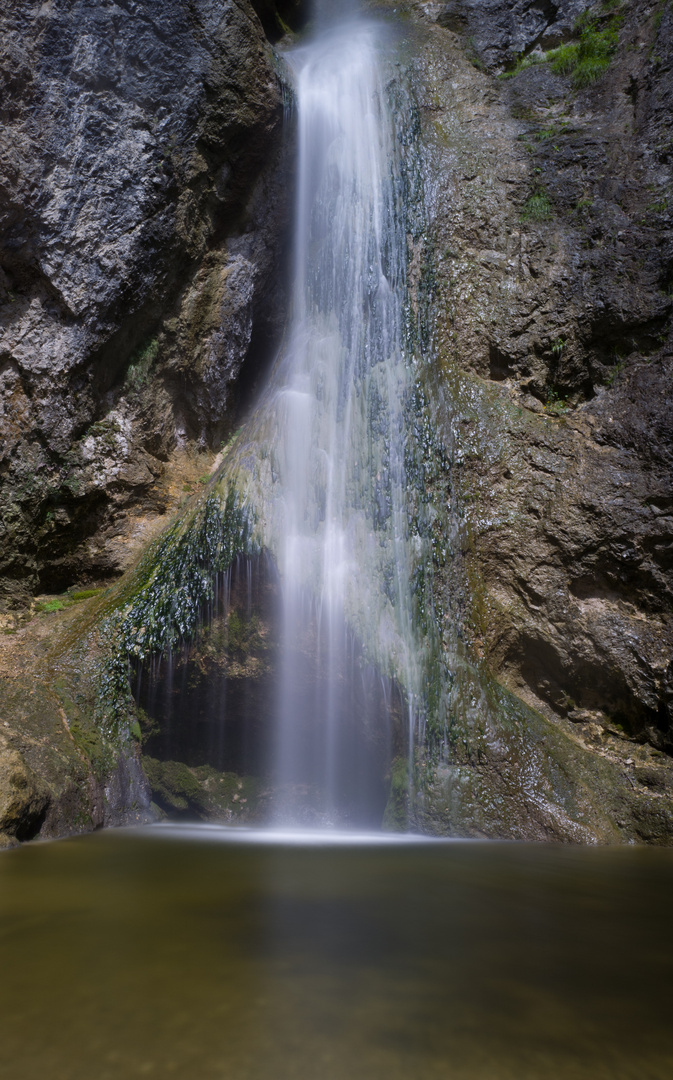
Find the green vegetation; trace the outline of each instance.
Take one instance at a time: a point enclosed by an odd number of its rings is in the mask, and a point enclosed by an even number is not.
[[[56,598],[50,600],[38,603],[36,606],[36,610],[41,613],[51,613],[66,609],[67,604],[64,601]]]
[[[568,121],[562,121],[558,124],[552,122],[548,127],[540,129],[533,137],[537,142],[545,141],[549,141],[558,137],[566,134],[568,129],[572,127]]]
[[[221,445],[221,449],[223,452],[227,450],[231,447],[238,437],[242,429],[243,428],[239,428],[229,435],[227,439],[222,441]]]
[[[203,791],[198,781],[185,763],[174,761],[160,761],[143,755],[142,764],[151,787],[154,800],[164,809],[181,812],[192,811],[200,816],[207,812]]]
[[[653,213],[657,214],[666,212],[668,207],[668,202],[666,199],[662,199],[649,204],[646,208],[646,213],[650,214]]]
[[[157,720],[149,715],[141,706],[136,705],[137,723],[140,733],[139,740],[143,746],[152,738],[160,733],[160,726]]]
[[[618,377],[624,369],[626,361],[622,359],[617,363],[614,366],[610,371],[605,381],[605,385],[612,389]]]
[[[608,68],[619,41],[619,33],[623,20],[620,0],[604,0],[599,7],[585,13],[576,20],[574,31],[579,40],[573,41],[546,52],[534,53],[521,57],[512,71],[505,73],[503,77],[512,77],[524,69],[538,64],[549,63],[554,73],[571,77],[573,85],[578,90],[599,80]]]
[[[234,655],[244,658],[251,653],[263,648],[264,642],[260,632],[261,623],[258,615],[254,614],[247,618],[234,608],[229,614],[226,626],[226,635],[227,651]]]
[[[130,390],[139,390],[147,383],[151,367],[159,353],[159,344],[158,339],[154,338],[144,344],[132,355],[125,379],[125,387]]]
[[[95,596],[101,592],[101,588],[94,588],[92,589],[79,590],[69,594],[69,597],[72,602],[78,603]]]
[[[37,601],[35,610],[39,613],[52,613],[64,610],[73,605],[84,601],[97,595],[101,592],[101,588],[95,588],[91,589],[79,590],[65,593],[58,597],[53,597],[45,600]]]
[[[114,754],[111,747],[107,744],[94,724],[75,711],[73,716],[72,704],[67,710],[70,718],[69,729],[76,746],[89,761],[96,776],[101,779],[108,774],[114,763]],[[66,698],[64,705],[69,704]]]
[[[208,765],[189,767],[184,762],[170,760],[162,761],[143,755],[142,764],[151,786],[153,799],[160,809],[172,817],[188,814],[200,818],[231,818],[233,814],[245,816],[256,809],[261,791],[261,784],[256,778],[247,776],[242,777],[230,772],[221,772]]]
[[[199,625],[204,604],[214,596],[214,576],[229,567],[237,554],[256,554],[259,550],[254,519],[246,506],[242,505],[234,489],[230,488],[221,502],[220,494],[212,494],[199,505],[188,519],[176,522],[144,556],[125,590],[118,594],[107,614],[98,624],[96,634],[104,653],[99,669],[95,721],[103,735],[114,742],[128,732],[129,716],[135,716],[129,681],[131,659],[143,660],[151,654],[172,650],[193,637]]]
[[[200,507],[186,529],[181,521],[165,533],[156,547],[148,553],[139,567],[135,594],[128,607],[123,610],[120,627],[124,653],[143,659],[153,652],[161,652],[174,647],[193,635],[198,624],[203,603],[212,598],[214,575],[228,568],[238,553],[254,553],[258,550],[254,537],[254,524],[248,509],[241,505],[234,490],[230,489],[222,506],[217,495],[211,495]]]
[[[474,67],[481,71],[485,71],[485,66],[483,63],[476,50],[476,46],[474,37],[471,37],[467,43],[466,54],[468,60]]]
[[[550,415],[559,417],[564,415],[568,409],[567,401],[557,393],[554,389],[550,388],[547,395],[547,401],[545,407],[545,412]]]
[[[549,220],[552,216],[552,207],[548,195],[541,189],[529,197],[521,212],[521,221],[544,221]]]
[[[383,821],[383,828],[388,831],[403,831],[408,827],[409,819],[409,794],[410,790],[409,761],[403,757],[395,757],[392,762],[391,768],[390,791]]]

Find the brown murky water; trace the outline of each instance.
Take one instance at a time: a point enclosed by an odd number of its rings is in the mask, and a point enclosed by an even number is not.
[[[105,833],[65,842],[29,846],[0,855],[0,1075],[5,1080],[124,1080],[136,1077],[179,1077],[185,1080],[398,1080],[669,1080],[673,1075],[673,851],[640,848],[588,849],[485,843],[288,839],[227,834],[223,829],[155,829]]]

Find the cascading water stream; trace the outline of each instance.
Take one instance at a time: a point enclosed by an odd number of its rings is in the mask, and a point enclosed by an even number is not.
[[[402,344],[406,254],[397,153],[380,56],[387,32],[382,24],[351,16],[291,53],[289,60],[295,76],[298,127],[298,163],[292,319],[288,343],[257,414],[256,439],[264,430],[271,460],[271,485],[257,493],[247,485],[252,504],[264,507],[268,546],[277,556],[283,592],[282,658],[273,769],[279,790],[313,774],[323,793],[324,821],[332,820],[343,778],[338,749],[343,736],[344,710],[368,708],[361,692],[357,706],[344,692],[344,685],[361,677],[347,657],[354,633],[364,645],[366,657],[383,671],[400,679],[412,704],[418,695],[417,651],[413,639],[410,591],[411,576],[404,466],[404,402],[409,383]],[[312,636],[317,646],[322,679],[310,705],[302,693],[302,643]],[[280,799],[277,814],[286,819],[289,810]]]
[[[188,686],[177,696],[170,671],[164,698],[164,730],[211,726],[209,761],[219,770],[240,769],[248,751],[235,752],[236,740],[266,747],[265,760],[254,767],[264,779],[266,807],[277,824],[381,826],[391,786],[393,760],[409,762],[407,781],[410,786],[427,692],[429,621],[419,629],[419,611],[428,611],[427,549],[417,515],[422,501],[422,472],[414,464],[418,442],[415,374],[407,339],[407,195],[398,116],[390,99],[397,93],[408,121],[408,94],[394,67],[395,42],[386,23],[350,13],[338,20],[319,11],[318,34],[286,56],[293,77],[298,153],[291,313],[287,336],[262,395],[217,474],[256,535],[247,552],[263,549],[273,558],[257,563],[255,596],[280,596],[260,614],[269,641],[278,641],[260,659],[261,678],[231,648],[233,622],[240,622],[241,566],[221,579],[221,609],[211,603],[208,614],[225,645],[217,701],[209,689],[208,718],[196,713]],[[162,749],[164,759],[191,757],[170,735]],[[252,623],[250,581],[242,620]],[[213,727],[229,728],[231,749]],[[256,682],[250,704],[240,686]],[[235,621],[229,611],[234,582]]]

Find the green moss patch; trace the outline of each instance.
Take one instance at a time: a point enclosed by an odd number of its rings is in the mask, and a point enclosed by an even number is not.
[[[409,798],[411,789],[409,771],[409,764],[407,758],[395,757],[392,763],[390,792],[383,819],[383,828],[388,831],[405,831],[408,826],[409,816]]]
[[[144,343],[131,357],[125,380],[125,388],[129,390],[140,390],[148,381],[151,368],[159,354],[159,340],[155,338]]]
[[[529,197],[521,211],[521,217],[522,221],[534,221],[539,222],[549,220],[552,216],[552,207],[550,199],[544,191],[540,190]]]
[[[113,597],[109,614],[100,621],[95,632],[105,657],[100,665],[97,721],[107,736],[114,737],[135,718],[129,680],[131,659],[142,661],[151,655],[164,653],[178,648],[193,637],[199,627],[205,604],[213,598],[215,576],[227,569],[238,554],[254,554],[259,550],[252,515],[230,487],[223,504],[216,491],[202,502],[187,519],[177,521],[146,554],[122,590]]]
[[[200,784],[189,768],[183,762],[169,761],[159,761],[150,757],[143,757],[142,763],[151,787],[153,800],[165,811],[183,813],[192,812],[202,817],[207,810]]]
[[[153,801],[170,817],[194,817],[204,820],[247,820],[254,816],[258,809],[262,786],[261,781],[253,777],[241,777],[234,773],[219,771],[208,765],[191,767],[180,761],[162,761],[143,755],[142,764],[151,787]]]
[[[97,595],[101,592],[101,588],[95,588],[91,589],[79,590],[69,594],[70,598],[73,602],[78,603],[91,598]]]
[[[36,611],[40,613],[49,614],[63,610],[67,607],[67,603],[63,600],[56,598],[39,602],[36,605]]]

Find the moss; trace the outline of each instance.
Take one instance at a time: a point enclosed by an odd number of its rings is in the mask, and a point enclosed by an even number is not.
[[[65,610],[73,604],[82,602],[97,595],[102,591],[99,587],[94,589],[69,592],[57,597],[53,597],[49,599],[38,601],[35,606],[36,613],[53,613]]]
[[[221,772],[208,765],[196,766],[192,771],[205,791],[212,816],[220,816],[224,813],[226,817],[234,815],[247,818],[254,817],[258,809],[260,798],[264,792],[262,781],[255,777],[243,776],[230,772]]]
[[[167,651],[192,635],[197,627],[203,603],[213,598],[213,577],[230,566],[237,554],[253,554],[258,548],[254,540],[254,526],[249,510],[241,505],[233,489],[229,490],[223,507],[216,495],[210,496],[199,508],[185,529],[180,522],[168,532],[139,568],[131,603],[123,610],[120,626],[123,647],[128,654],[142,659],[154,652]]]
[[[138,390],[148,382],[150,370],[159,352],[159,340],[155,338],[144,343],[132,356],[127,371],[124,385],[127,390]]]
[[[192,812],[201,816],[207,813],[207,806],[200,784],[187,765],[181,762],[171,761],[159,761],[153,758],[144,756],[141,761],[152,790],[153,799],[165,810],[183,813]]]
[[[234,654],[240,654],[244,656],[259,647],[262,643],[259,632],[260,626],[259,616],[253,615],[248,619],[237,610],[232,610],[229,615],[226,629],[228,650]]]
[[[18,751],[27,769],[27,777],[35,776],[39,778],[38,789],[49,801],[49,835],[54,835],[57,830],[72,832],[73,823],[77,828],[86,828],[90,820],[91,810],[91,789],[88,764],[64,725],[59,694],[33,671],[27,676],[17,673],[13,679],[0,680],[0,716],[8,726],[0,725],[0,730],[11,737],[11,755]],[[11,769],[5,773],[5,782],[15,786]],[[23,788],[26,795],[31,788]],[[24,801],[19,788],[20,801]]]
[[[95,588],[91,589],[79,590],[69,594],[69,598],[73,603],[78,603],[91,598],[99,594],[102,590],[99,588]]]
[[[95,725],[86,721],[81,715],[70,721],[70,730],[74,743],[90,762],[94,775],[99,779],[105,778],[113,766],[115,758],[112,747],[106,742]]]
[[[144,709],[138,705],[136,706],[137,722],[140,732],[140,740],[143,746],[152,738],[160,733],[161,728],[157,720],[146,713]]]
[[[552,208],[550,200],[543,190],[539,190],[531,195],[524,205],[521,212],[521,217],[522,221],[545,221],[550,219],[552,215]]]
[[[397,757],[393,761],[391,767],[390,792],[383,819],[383,828],[390,831],[403,831],[408,827],[410,784],[409,766],[407,758]]]
[[[54,613],[63,610],[67,607],[67,603],[60,599],[56,598],[47,601],[39,602],[36,606],[36,610],[40,613]]]
[[[242,777],[232,772],[221,772],[209,765],[191,767],[180,761],[161,761],[148,756],[142,756],[142,764],[151,787],[153,800],[169,816],[184,816],[189,815],[211,820],[239,818],[248,818],[255,815],[262,790],[262,782],[255,777]]]
[[[120,737],[134,711],[130,690],[130,659],[142,661],[151,655],[172,651],[193,637],[200,624],[204,607],[214,596],[214,576],[228,568],[238,554],[254,554],[259,549],[251,513],[239,500],[233,488],[229,488],[223,503],[216,491],[190,512],[189,516],[175,523],[146,554],[122,590],[113,596],[108,614],[99,622],[95,632],[103,652],[98,679],[99,686],[96,721],[108,739]]]

